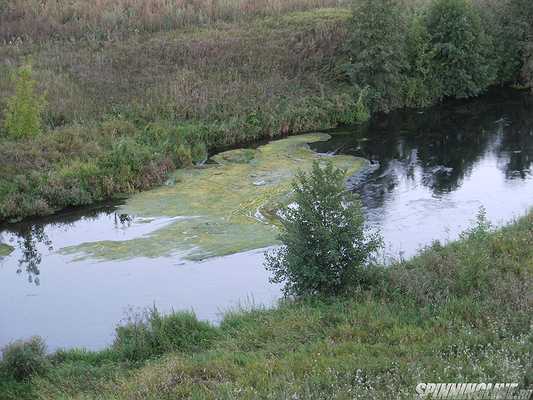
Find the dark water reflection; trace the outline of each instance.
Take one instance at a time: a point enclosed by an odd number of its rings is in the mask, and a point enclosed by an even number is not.
[[[432,241],[452,239],[470,223],[479,207],[484,205],[492,222],[502,223],[527,211],[533,204],[533,97],[524,92],[500,91],[477,100],[452,103],[420,112],[399,112],[376,118],[365,126],[333,131],[331,141],[314,144],[317,151],[346,153],[364,157],[372,161],[371,169],[351,182],[361,196],[369,223],[380,228],[392,256],[414,254],[419,247]],[[56,252],[63,247],[105,240],[125,240],[149,234],[172,221],[168,218],[142,219],[121,214],[115,205],[70,212],[35,221],[0,227],[0,241],[16,248],[9,256],[0,257],[0,346],[12,340],[36,334],[44,336],[51,348],[78,346],[100,348],[110,343],[114,326],[129,306],[147,306],[154,303],[162,310],[193,308],[201,319],[218,320],[220,311],[252,299],[254,303],[271,304],[279,294],[279,288],[268,285],[268,277],[262,266],[262,251],[257,251],[209,260],[202,263],[185,263],[177,258],[137,259],[126,261],[95,262],[90,260],[77,261]]]
[[[354,190],[360,194],[370,223],[381,227],[394,252],[413,254],[420,245],[429,243],[430,238],[443,239],[442,227],[446,227],[451,239],[461,229],[465,228],[480,205],[489,208],[489,215],[497,224],[522,214],[533,205],[533,98],[530,94],[513,91],[499,91],[477,100],[457,102],[419,112],[398,112],[375,119],[365,125],[348,129],[329,131],[335,136],[328,142],[315,144],[314,149],[323,152],[338,152],[365,157],[374,163],[369,172],[353,181]]]

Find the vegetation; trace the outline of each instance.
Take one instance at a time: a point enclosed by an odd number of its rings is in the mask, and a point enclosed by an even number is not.
[[[425,17],[425,23],[431,50],[431,55],[430,63],[435,80],[439,85],[441,96],[459,98],[476,96],[494,82],[493,69],[490,61],[491,49],[492,44],[484,31],[479,13],[470,2],[463,0],[435,0],[430,6]]]
[[[349,30],[350,34],[348,46],[349,63],[344,67],[351,82],[358,88],[369,88],[369,95],[373,110],[381,110],[388,111],[402,106],[401,93],[402,87],[402,74],[405,68],[405,54],[402,42],[404,38],[404,21],[400,5],[397,0],[357,0],[353,2],[352,17]]]
[[[359,201],[345,187],[345,172],[335,168],[330,161],[322,165],[316,160],[309,174],[300,172],[292,185],[291,204],[280,211],[282,215],[280,240],[283,247],[266,254],[266,267],[272,274],[272,282],[284,284],[284,293],[289,296],[338,295],[363,284],[366,277],[365,267],[370,256],[379,249],[380,241],[376,235],[367,235],[364,226],[364,219]]]
[[[8,135],[14,138],[23,138],[29,136],[35,136],[40,133],[42,113],[46,104],[45,97],[35,94],[35,87],[37,83],[32,77],[32,71],[30,65],[26,65],[19,68],[13,76],[13,80],[15,83],[15,92],[13,96],[7,100],[7,108],[5,112],[5,129]]]
[[[1,365],[3,374],[18,381],[23,381],[28,379],[33,375],[46,373],[49,363],[46,357],[46,346],[43,340],[38,337],[33,337],[26,341],[17,341],[7,346],[2,349],[2,360]]]
[[[27,216],[47,214],[64,207],[83,205],[152,187],[165,181],[169,171],[203,161],[209,151],[243,142],[343,124],[363,123],[371,113],[407,106],[426,106],[447,97],[473,96],[483,92],[488,85],[505,83],[532,86],[531,2],[524,0],[483,1],[479,0],[225,0],[165,1],[161,0],[95,1],[18,0],[0,3],[0,207],[0,220],[16,220]]]
[[[530,382],[533,377],[531,319],[533,315],[533,213],[498,231],[491,228],[481,215],[478,222],[457,241],[446,245],[435,243],[413,259],[373,270],[373,284],[345,296],[285,301],[276,309],[229,312],[217,328],[198,322],[189,314],[160,315],[152,312],[145,318],[118,329],[115,344],[112,348],[98,352],[75,350],[60,351],[48,356],[49,367],[32,373],[32,379],[19,381],[6,372],[6,358],[1,362],[0,391],[5,399],[110,398],[118,399],[235,398],[303,398],[318,399],[387,398],[412,399],[418,382]]]

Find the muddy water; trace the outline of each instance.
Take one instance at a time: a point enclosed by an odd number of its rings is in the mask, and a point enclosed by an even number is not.
[[[193,309],[199,318],[217,321],[225,310],[256,305],[272,305],[279,295],[279,289],[269,284],[267,275],[262,266],[262,247],[270,243],[273,234],[260,216],[263,205],[273,206],[295,165],[301,165],[318,156],[302,147],[295,148],[291,142],[288,148],[276,143],[273,153],[288,151],[287,159],[262,162],[259,156],[254,157],[247,153],[228,173],[243,172],[250,178],[245,194],[254,201],[244,202],[238,199],[204,213],[211,219],[197,222],[201,208],[189,206],[191,197],[165,197],[165,207],[140,208],[136,206],[143,198],[161,194],[174,196],[175,188],[188,184],[186,179],[130,200],[128,204],[82,210],[6,227],[0,233],[0,243],[10,245],[0,247],[0,344],[37,334],[45,338],[51,350],[61,347],[101,348],[112,342],[114,326],[131,311],[154,304],[163,311]],[[436,239],[449,240],[470,224],[480,206],[484,206],[491,221],[499,225],[526,212],[533,204],[533,97],[515,92],[499,92],[474,101],[455,103],[421,112],[402,112],[374,119],[367,125],[328,133],[333,137],[327,141],[311,140],[312,149],[324,154],[343,154],[337,161],[344,165],[360,162],[348,155],[370,159],[373,163],[364,173],[351,180],[352,187],[362,198],[369,224],[380,228],[387,244],[386,255],[391,257],[410,256],[420,247]],[[206,188],[229,187],[228,197],[246,182],[221,183],[218,170],[213,176],[201,171],[193,179],[210,180]],[[179,200],[187,204],[187,219],[174,209]],[[251,161],[259,166],[251,172],[241,163]],[[239,240],[238,231],[246,232],[246,240]]]

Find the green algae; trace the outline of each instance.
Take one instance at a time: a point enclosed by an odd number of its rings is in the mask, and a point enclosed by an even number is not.
[[[6,244],[0,243],[0,257],[2,257],[10,255],[14,250],[15,249],[11,246]]]
[[[74,254],[79,258],[89,257],[101,260],[118,260],[139,257],[155,257],[177,255],[185,259],[198,260],[266,247],[276,243],[277,230],[276,223],[276,211],[289,200],[291,181],[297,171],[310,169],[314,160],[330,159],[336,167],[344,169],[348,177],[358,171],[365,164],[363,159],[345,155],[326,156],[315,153],[309,147],[309,143],[328,140],[330,135],[318,133],[296,136],[271,142],[256,149],[240,149],[223,152],[211,158],[214,163],[198,168],[177,170],[169,181],[177,183],[138,194],[130,198],[120,212],[145,218],[176,217],[170,224],[147,235],[129,240],[93,242],[63,249],[63,253]]]

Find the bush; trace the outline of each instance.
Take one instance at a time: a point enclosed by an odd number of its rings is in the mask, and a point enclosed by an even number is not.
[[[267,253],[265,267],[274,274],[270,281],[277,283],[284,283],[284,295],[304,296],[311,295],[335,295],[361,284],[365,282],[364,266],[370,257],[380,246],[381,242],[377,235],[368,235],[364,228],[364,219],[359,201],[344,188],[344,172],[334,168],[329,161],[325,166],[315,161],[310,174],[299,173],[292,185],[294,192],[294,204],[282,209],[282,230],[279,238],[283,244],[281,248]]]
[[[46,357],[46,346],[42,338],[38,337],[33,337],[26,341],[17,341],[5,346],[2,350],[2,360],[0,365],[4,371],[15,379],[20,381],[28,379],[32,376],[38,374],[42,374],[46,372],[49,366],[49,362]]]
[[[345,67],[347,74],[354,85],[369,88],[369,98],[372,104],[372,111],[377,110],[389,111],[401,104],[401,95],[402,73],[405,68],[404,35],[402,13],[397,0],[355,0],[353,4],[353,15],[350,26],[351,34],[347,50],[351,60]]]
[[[5,112],[5,128],[9,136],[16,138],[20,138],[37,135],[41,129],[41,122],[42,116],[46,103],[44,97],[35,93],[35,87],[37,83],[32,77],[32,71],[31,66],[25,65],[18,69],[12,78],[15,84],[15,93],[7,102],[7,108]]]
[[[494,62],[490,57],[492,53],[492,44],[485,32],[482,25],[479,13],[468,0],[434,0],[431,4],[425,18],[425,23],[432,49],[431,67],[433,75],[438,81],[444,97],[466,98],[478,95],[495,81],[495,73]]]
[[[434,101],[441,97],[440,81],[434,75],[432,68],[432,59],[434,55],[434,50],[431,43],[429,33],[421,15],[415,15],[412,20],[408,30],[407,39],[406,51],[409,67],[405,83],[405,101],[407,106],[414,107],[423,107],[431,105]]]
[[[113,349],[119,353],[121,358],[131,361],[142,361],[154,356],[161,355],[168,352],[177,351],[187,352],[206,348],[216,335],[216,330],[207,322],[198,321],[195,315],[189,312],[177,312],[163,317],[155,307],[140,315],[133,315],[125,326],[117,327]]]

